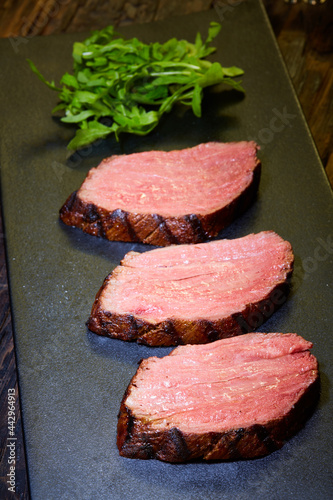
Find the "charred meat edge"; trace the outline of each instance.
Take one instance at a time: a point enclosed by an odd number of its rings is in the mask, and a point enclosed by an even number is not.
[[[201,434],[183,432],[175,427],[163,430],[157,430],[152,427],[147,419],[136,418],[126,404],[126,399],[135,383],[135,374],[129,385],[123,398],[118,416],[117,439],[117,445],[120,455],[128,458],[143,459],[156,459],[168,462],[179,463],[201,459],[208,460],[235,460],[260,458],[280,449],[286,441],[296,434],[304,425],[306,421],[311,415],[318,401],[320,390],[320,383],[319,372],[313,383],[307,388],[296,403],[287,414],[263,424],[254,424],[248,427],[231,429],[225,432],[208,432]]]
[[[106,278],[96,296],[87,325],[90,330],[97,334],[126,341],[134,341],[151,346],[172,346],[186,344],[205,344],[221,339],[252,332],[260,326],[287,300],[290,278],[293,268],[293,261],[289,261],[290,268],[286,276],[286,280],[276,284],[267,296],[263,298],[258,302],[245,305],[242,311],[235,313],[230,316],[216,320],[203,319],[197,320],[187,320],[175,318],[171,318],[159,323],[153,324],[135,317],[129,314],[122,315],[103,310],[99,302],[99,298],[103,290],[112,278],[112,273]]]
[[[256,195],[260,178],[261,164],[257,158],[251,183],[231,203],[212,213],[206,215],[194,214],[183,215],[178,217],[166,217],[156,214],[137,214],[118,209],[111,212],[95,205],[83,202],[75,192],[70,195],[60,211],[60,219],[67,225],[80,228],[85,232],[95,236],[102,237],[112,241],[135,242],[140,242],[157,246],[167,246],[173,244],[186,244],[203,242],[214,237],[250,206]]]

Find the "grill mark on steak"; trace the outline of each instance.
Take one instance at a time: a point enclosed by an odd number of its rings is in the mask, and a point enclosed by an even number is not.
[[[153,214],[153,219],[158,221],[158,225],[154,230],[149,233],[149,235],[144,238],[143,243],[150,244],[158,246],[165,246],[178,243],[177,237],[172,232],[169,228],[168,223],[168,219],[164,219],[160,216],[156,214]]]
[[[158,216],[147,214],[137,214],[127,213],[128,220],[132,227],[132,233],[135,234],[137,241],[145,242],[146,238],[148,238],[158,226],[160,222]]]
[[[300,430],[313,412],[318,401],[320,390],[320,383],[317,361],[307,350],[313,345],[295,334],[259,333],[244,335],[231,340],[222,340],[213,344],[210,351],[204,346],[186,346],[177,348],[164,358],[150,358],[142,360],[135,375],[129,384],[122,400],[118,417],[117,444],[120,455],[129,458],[157,459],[170,462],[182,462],[199,459],[210,460],[238,460],[260,458],[281,448],[283,444]],[[235,414],[237,416],[237,405],[243,413],[243,422],[247,422],[248,418],[253,418],[254,422],[243,425],[234,425],[233,413],[226,417],[222,412],[223,424],[205,417],[204,425],[200,423],[201,413],[197,415],[195,422],[186,418],[187,412],[183,411],[185,419],[179,414],[174,425],[173,418],[164,413],[170,401],[179,396],[186,409],[186,388],[188,383],[185,377],[193,377],[196,381],[201,372],[206,378],[204,383],[196,386],[195,391],[205,407],[205,415],[210,415],[211,407],[204,390],[200,392],[214,375],[218,376],[219,370],[212,371],[210,376],[205,366],[214,366],[214,361],[232,373],[239,371],[239,378],[225,380],[226,388],[221,387],[221,391],[232,391],[235,384],[253,370],[258,378],[257,387],[262,393],[261,398],[267,398],[267,409],[262,402],[256,411],[246,405],[247,392],[242,404],[230,401],[230,410],[236,403]],[[287,368],[290,372],[292,389],[288,398],[280,392],[286,390],[278,382],[279,366]],[[305,360],[294,372],[292,360],[280,365],[286,355]],[[276,372],[277,386],[271,386],[270,378],[266,378],[272,369],[271,378]],[[261,358],[267,367],[262,374],[256,364]],[[243,367],[252,359],[249,371],[241,375]],[[165,410],[160,415],[151,409],[161,407]],[[255,412],[253,417],[247,417],[248,411]],[[177,386],[173,386],[174,379],[178,381]],[[159,386],[155,385],[159,375]],[[210,361],[204,361],[208,355]],[[169,373],[173,375],[170,381]],[[190,405],[196,405],[194,400]],[[164,384],[169,380],[170,384]]]
[[[225,448],[226,450],[223,456],[224,459],[233,460],[238,460],[242,457],[238,449],[238,445],[243,438],[245,434],[245,430],[242,428],[230,431],[224,436],[222,436],[212,451],[209,451],[205,456],[206,459],[211,459],[216,454],[218,457],[219,450]]]
[[[129,218],[129,214],[126,212],[122,210],[120,210],[124,221],[125,226],[126,224],[128,234],[130,241],[138,241],[137,235],[136,234],[135,229],[131,223],[130,219]]]
[[[257,425],[259,426],[255,426],[255,430],[259,440],[265,445],[268,451],[268,453],[271,453],[279,449],[276,442],[269,433],[267,428],[264,426]]]
[[[162,435],[161,446],[157,453],[156,458],[163,460],[168,457],[180,457],[181,461],[185,461],[189,459],[190,455],[186,442],[181,432],[177,428],[173,428],[168,430],[165,435]],[[154,458],[154,450],[151,457]]]
[[[166,320],[158,331],[156,328],[153,332],[145,325],[138,330],[142,343],[149,345],[153,342],[153,345],[159,346],[157,345],[165,346],[166,339],[168,339],[168,345],[177,345],[179,342],[179,336],[176,329],[173,321]]]
[[[222,198],[219,206],[208,213],[200,206],[193,208],[196,213],[188,213],[181,211],[176,215],[154,213],[139,212],[137,208],[125,207],[118,207],[110,210],[103,208],[103,196],[101,195],[98,202],[88,202],[80,198],[81,188],[70,195],[60,210],[60,218],[64,223],[73,227],[77,227],[90,234],[111,240],[141,242],[158,246],[167,246],[172,244],[199,243],[214,237],[237,217],[246,211],[255,198],[259,183],[261,166],[260,162],[256,157],[257,146],[253,143],[242,142],[237,144],[231,143],[226,145],[218,143],[209,143],[177,152],[180,156],[201,148],[210,148],[239,147],[241,152],[246,146],[253,154],[252,179],[247,185],[243,186],[232,201],[224,203]],[[109,162],[111,166],[120,157],[112,157],[103,161],[97,168],[90,171],[85,182],[90,182],[89,177],[93,171],[104,166]],[[126,169],[126,163],[132,155],[124,155],[122,159],[124,163],[123,169]],[[159,183],[163,186],[161,176],[157,176]],[[179,184],[180,180],[176,178],[175,183]],[[135,154],[140,158],[140,152]],[[145,196],[144,191],[140,196]],[[247,166],[246,175],[249,171]],[[216,156],[213,155],[216,162]]]
[[[185,217],[186,220],[193,229],[198,238],[194,239],[199,242],[200,241],[205,241],[206,237],[206,234],[202,226],[200,219],[197,215],[193,214],[192,214]]]

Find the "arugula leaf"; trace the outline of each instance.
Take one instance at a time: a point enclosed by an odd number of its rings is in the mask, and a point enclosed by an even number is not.
[[[89,123],[85,122],[87,128],[84,128],[77,131],[75,136],[68,145],[68,149],[72,150],[76,150],[84,147],[94,142],[98,139],[106,138],[108,135],[116,130],[117,126],[107,127],[100,123],[96,121],[90,121]]]
[[[196,84],[193,91],[193,95],[191,103],[194,114],[198,117],[201,117],[201,108],[202,92],[202,88],[199,83],[196,83]]]
[[[68,123],[77,123],[81,121],[83,121],[90,117],[94,115],[94,111],[92,110],[85,110],[77,114],[73,114],[69,111],[67,112],[65,117],[61,118],[61,121]]]
[[[74,74],[65,73],[61,79],[59,87],[44,78],[31,60],[27,60],[31,69],[49,88],[59,93],[60,102],[52,112],[61,111],[65,113],[61,120],[67,123],[75,123],[79,128],[67,147],[72,150],[86,146],[113,133],[118,141],[121,133],[131,133],[139,135],[146,135],[156,127],[164,113],[169,113],[177,102],[192,108],[194,114],[199,118],[202,113],[203,88],[221,83],[226,84],[239,91],[244,92],[240,81],[234,79],[244,74],[242,70],[234,66],[227,68],[222,67],[220,63],[208,61],[206,57],[217,50],[210,45],[221,29],[220,23],[211,22],[205,42],[198,32],[194,43],[173,38],[162,44],[157,42],[146,44],[135,38],[127,40],[121,37],[112,26],[92,32],[91,36],[83,42],[75,42],[73,48],[73,64]]]
[[[74,87],[72,88],[78,89],[79,88],[79,84],[76,77],[67,73],[65,73],[62,77],[60,81],[60,83],[69,87]]]
[[[234,67],[224,68],[223,69],[224,73],[226,76],[233,77],[240,76],[244,74],[244,71],[241,69],[237,67],[233,66]]]
[[[61,91],[62,89],[56,86],[54,82],[48,82],[42,75],[31,60],[29,59],[27,59],[27,61],[30,66],[30,67],[35,74],[36,74],[41,81],[47,85],[50,89],[58,91]]]

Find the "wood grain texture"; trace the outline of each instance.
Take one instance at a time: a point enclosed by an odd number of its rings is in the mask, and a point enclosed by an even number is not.
[[[88,31],[92,29],[99,29],[110,24],[117,26],[134,23],[142,23],[165,18],[172,15],[178,15],[201,11],[208,9],[212,6],[212,0],[188,0],[181,2],[174,0],[129,0],[40,0],[36,2],[31,0],[23,0],[19,2],[12,0],[8,0],[0,6],[0,37],[8,37],[46,35],[55,33]]]
[[[283,2],[272,0],[265,0],[267,11],[282,54],[298,97],[305,117],[310,129],[331,185],[333,188],[333,159],[332,155],[333,137],[333,3],[328,1],[323,4],[316,6],[301,3],[294,5],[288,5]]]
[[[4,235],[1,216],[1,206],[0,208],[0,318],[0,371],[1,369],[0,384],[0,499],[6,499],[17,498],[24,499],[29,498],[24,445],[23,437],[18,384],[11,318],[4,244]],[[8,390],[12,392],[13,388],[15,391],[15,428],[14,432],[15,442],[15,456],[16,460],[15,469],[16,494],[9,493],[7,484],[9,469],[8,458],[9,460],[9,448],[6,446],[13,440],[7,440],[10,436],[8,430]]]
[[[306,5],[302,3],[287,5],[281,0],[263,0],[281,51],[329,179],[333,187],[333,115],[332,111],[333,91],[333,2],[329,0],[318,6]],[[123,25],[150,21],[176,15],[205,10],[223,3],[229,8],[233,0],[187,0],[183,2],[172,0],[82,0],[6,0],[0,3],[0,37],[8,37],[14,43],[22,37],[30,37],[55,33],[87,31],[100,28],[110,24]],[[17,379],[13,346],[8,289],[4,251],[4,236],[0,228],[0,344],[1,378],[0,437],[1,452],[0,477],[1,484],[0,498],[8,498],[4,475],[6,474],[6,458],[3,445],[7,436],[7,388],[17,387]],[[18,439],[17,490],[11,498],[29,499],[25,465],[18,395],[17,390],[17,416],[16,431]]]

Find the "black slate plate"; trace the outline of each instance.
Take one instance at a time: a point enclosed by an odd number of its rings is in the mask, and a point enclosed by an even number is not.
[[[71,69],[71,48],[74,41],[85,38],[87,34],[1,41],[1,175],[12,305],[30,483],[33,499],[206,499],[240,499],[331,498],[332,484],[331,380],[332,374],[332,255],[333,251],[332,194],[276,45],[261,4],[253,0],[231,7],[150,24],[127,27],[121,30],[127,36],[137,36],[146,41],[163,41],[173,36],[193,40],[198,29],[205,35],[210,20],[221,21],[223,29],[217,41],[218,52],[213,56],[226,66],[236,64],[244,69],[245,99],[230,90],[216,89],[206,95],[202,120],[194,118],[190,112],[180,109],[167,117],[156,131],[146,138],[124,138],[119,145],[111,139],[88,149],[68,160],[65,147],[74,131],[52,118],[50,113],[58,97],[39,82],[24,60],[29,56],[47,78],[57,81],[64,72]],[[141,358],[169,353],[170,349],[155,349],[98,337],[88,332],[85,326],[95,294],[104,278],[129,250],[147,251],[147,246],[103,241],[62,225],[58,220],[58,210],[69,194],[80,185],[88,169],[110,154],[145,150],[180,148],[211,140],[229,141],[255,138],[262,147],[260,154],[263,170],[258,199],[252,208],[220,236],[233,238],[268,229],[274,230],[292,243],[296,257],[292,292],[286,304],[261,327],[261,331],[295,331],[314,343],[313,353],[319,358],[322,380],[322,391],[319,406],[303,430],[280,450],[265,458],[254,461],[174,465],[153,461],[128,460],[119,456],[115,445],[117,414],[123,393]]]

